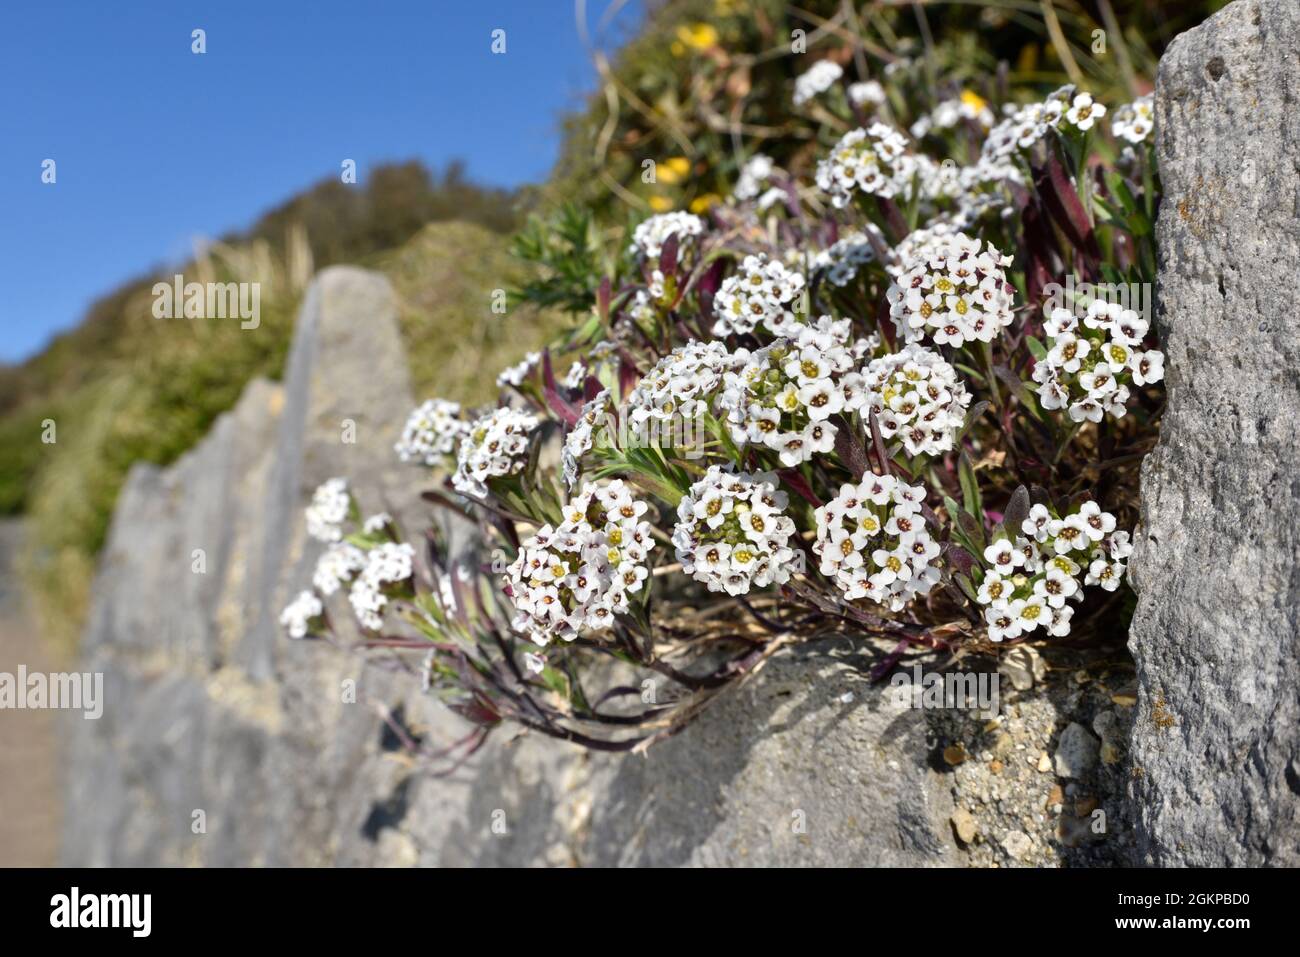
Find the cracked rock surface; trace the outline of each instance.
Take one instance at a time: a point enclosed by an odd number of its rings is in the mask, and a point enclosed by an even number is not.
[[[1168,400],[1158,447],[1142,467],[1142,517],[1129,573],[1140,598],[1129,638],[1139,678],[1137,713],[1131,740],[1131,791],[1141,863],[1196,866],[1300,864],[1300,469],[1300,326],[1293,295],[1300,262],[1300,5],[1293,0],[1238,0],[1173,42],[1160,62],[1155,100],[1157,148],[1164,191],[1158,222],[1160,258],[1157,324],[1166,356]]]

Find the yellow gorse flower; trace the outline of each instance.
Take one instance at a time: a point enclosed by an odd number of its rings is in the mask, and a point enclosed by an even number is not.
[[[689,205],[689,211],[695,214],[701,214],[720,202],[721,198],[716,194],[712,193],[708,193],[698,197],[691,201]]]
[[[706,50],[718,44],[719,36],[715,28],[705,23],[695,23],[687,25],[682,25],[677,28],[676,35],[679,41],[686,46],[698,51]]]
[[[984,110],[988,105],[986,100],[973,91],[968,89],[964,89],[960,96],[961,101],[978,112]]]
[[[679,182],[690,171],[690,162],[684,157],[674,157],[656,165],[656,176],[659,181],[672,185]]]

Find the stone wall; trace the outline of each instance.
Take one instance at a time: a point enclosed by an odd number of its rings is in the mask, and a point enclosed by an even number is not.
[[[367,511],[388,509],[416,529],[427,519],[417,502],[422,473],[397,464],[390,448],[412,403],[388,282],[362,270],[333,267],[316,279],[302,311],[283,386],[257,381],[200,445],[168,469],[136,466],[119,502],[96,586],[81,668],[105,673],[105,714],[99,721],[72,721],[63,857],[71,865],[831,864],[949,864],[958,860],[950,829],[951,792],[931,764],[936,747],[920,711],[897,712],[865,685],[864,670],[842,641],[778,656],[750,684],[722,700],[688,731],[640,756],[591,755],[572,746],[503,729],[452,778],[433,778],[410,764],[377,712],[386,708],[431,743],[449,743],[469,730],[461,720],[419,692],[417,679],[317,642],[290,642],[275,621],[287,598],[309,583],[317,548],[302,532],[302,509],[314,486],[331,475],[347,475]],[[344,703],[341,687],[348,678],[357,681],[357,703]],[[340,441],[347,418],[356,421],[356,444]],[[202,810],[206,831],[195,833],[195,812]],[[203,549],[204,571],[195,572],[195,549]]]

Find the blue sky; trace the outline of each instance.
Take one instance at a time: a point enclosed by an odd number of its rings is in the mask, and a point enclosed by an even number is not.
[[[580,106],[595,84],[595,72],[577,31],[574,0],[112,0],[9,0],[0,7],[0,361],[13,362],[38,351],[53,333],[76,324],[92,299],[153,266],[185,260],[198,236],[214,236],[250,224],[257,215],[354,159],[363,179],[369,166],[386,160],[418,158],[435,167],[462,158],[472,179],[491,185],[512,186],[544,179],[556,158],[562,112]],[[587,0],[587,20],[593,30],[613,2],[617,13],[604,35],[607,47],[636,26],[640,1]],[[206,30],[207,53],[191,53],[191,30]],[[506,54],[491,53],[492,30],[506,30]],[[41,183],[42,161],[57,162],[57,183]]]

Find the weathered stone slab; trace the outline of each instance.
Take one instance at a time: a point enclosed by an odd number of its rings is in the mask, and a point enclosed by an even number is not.
[[[409,731],[444,747],[470,727],[420,691],[416,677],[314,642],[290,642],[278,628],[279,610],[309,579],[319,548],[304,537],[301,509],[318,482],[346,474],[367,511],[390,510],[415,530],[429,517],[418,502],[422,473],[396,463],[390,448],[412,403],[387,281],[361,270],[337,268],[324,271],[307,294],[282,388],[257,382],[199,446],[167,470],[137,467],[122,494],[100,573],[81,667],[106,673],[104,718],[74,727],[64,859],[71,864],[329,865],[950,864],[957,860],[949,826],[951,792],[931,766],[934,747],[924,712],[892,710],[843,640],[777,655],[751,683],[724,697],[691,728],[640,756],[592,755],[562,743],[502,728],[473,760],[448,778],[431,777],[406,759],[377,716],[377,706],[399,713]],[[192,572],[191,550],[206,549],[207,574]],[[340,685],[356,680],[357,704],[344,702]],[[194,810],[206,813],[206,834],[191,831]],[[347,622],[346,599],[336,595],[334,621]],[[355,424],[356,444],[341,441],[347,419]]]
[[[1300,865],[1300,469],[1300,322],[1293,295],[1300,266],[1300,5],[1293,0],[1239,0],[1173,42],[1160,62],[1156,100],[1157,145],[1164,190],[1158,225],[1160,264],[1158,324],[1167,358],[1168,405],[1158,447],[1143,466],[1142,519],[1130,572],[1140,598],[1130,640],[1140,676],[1139,711],[1132,742],[1134,800],[1144,861],[1164,865]]]

